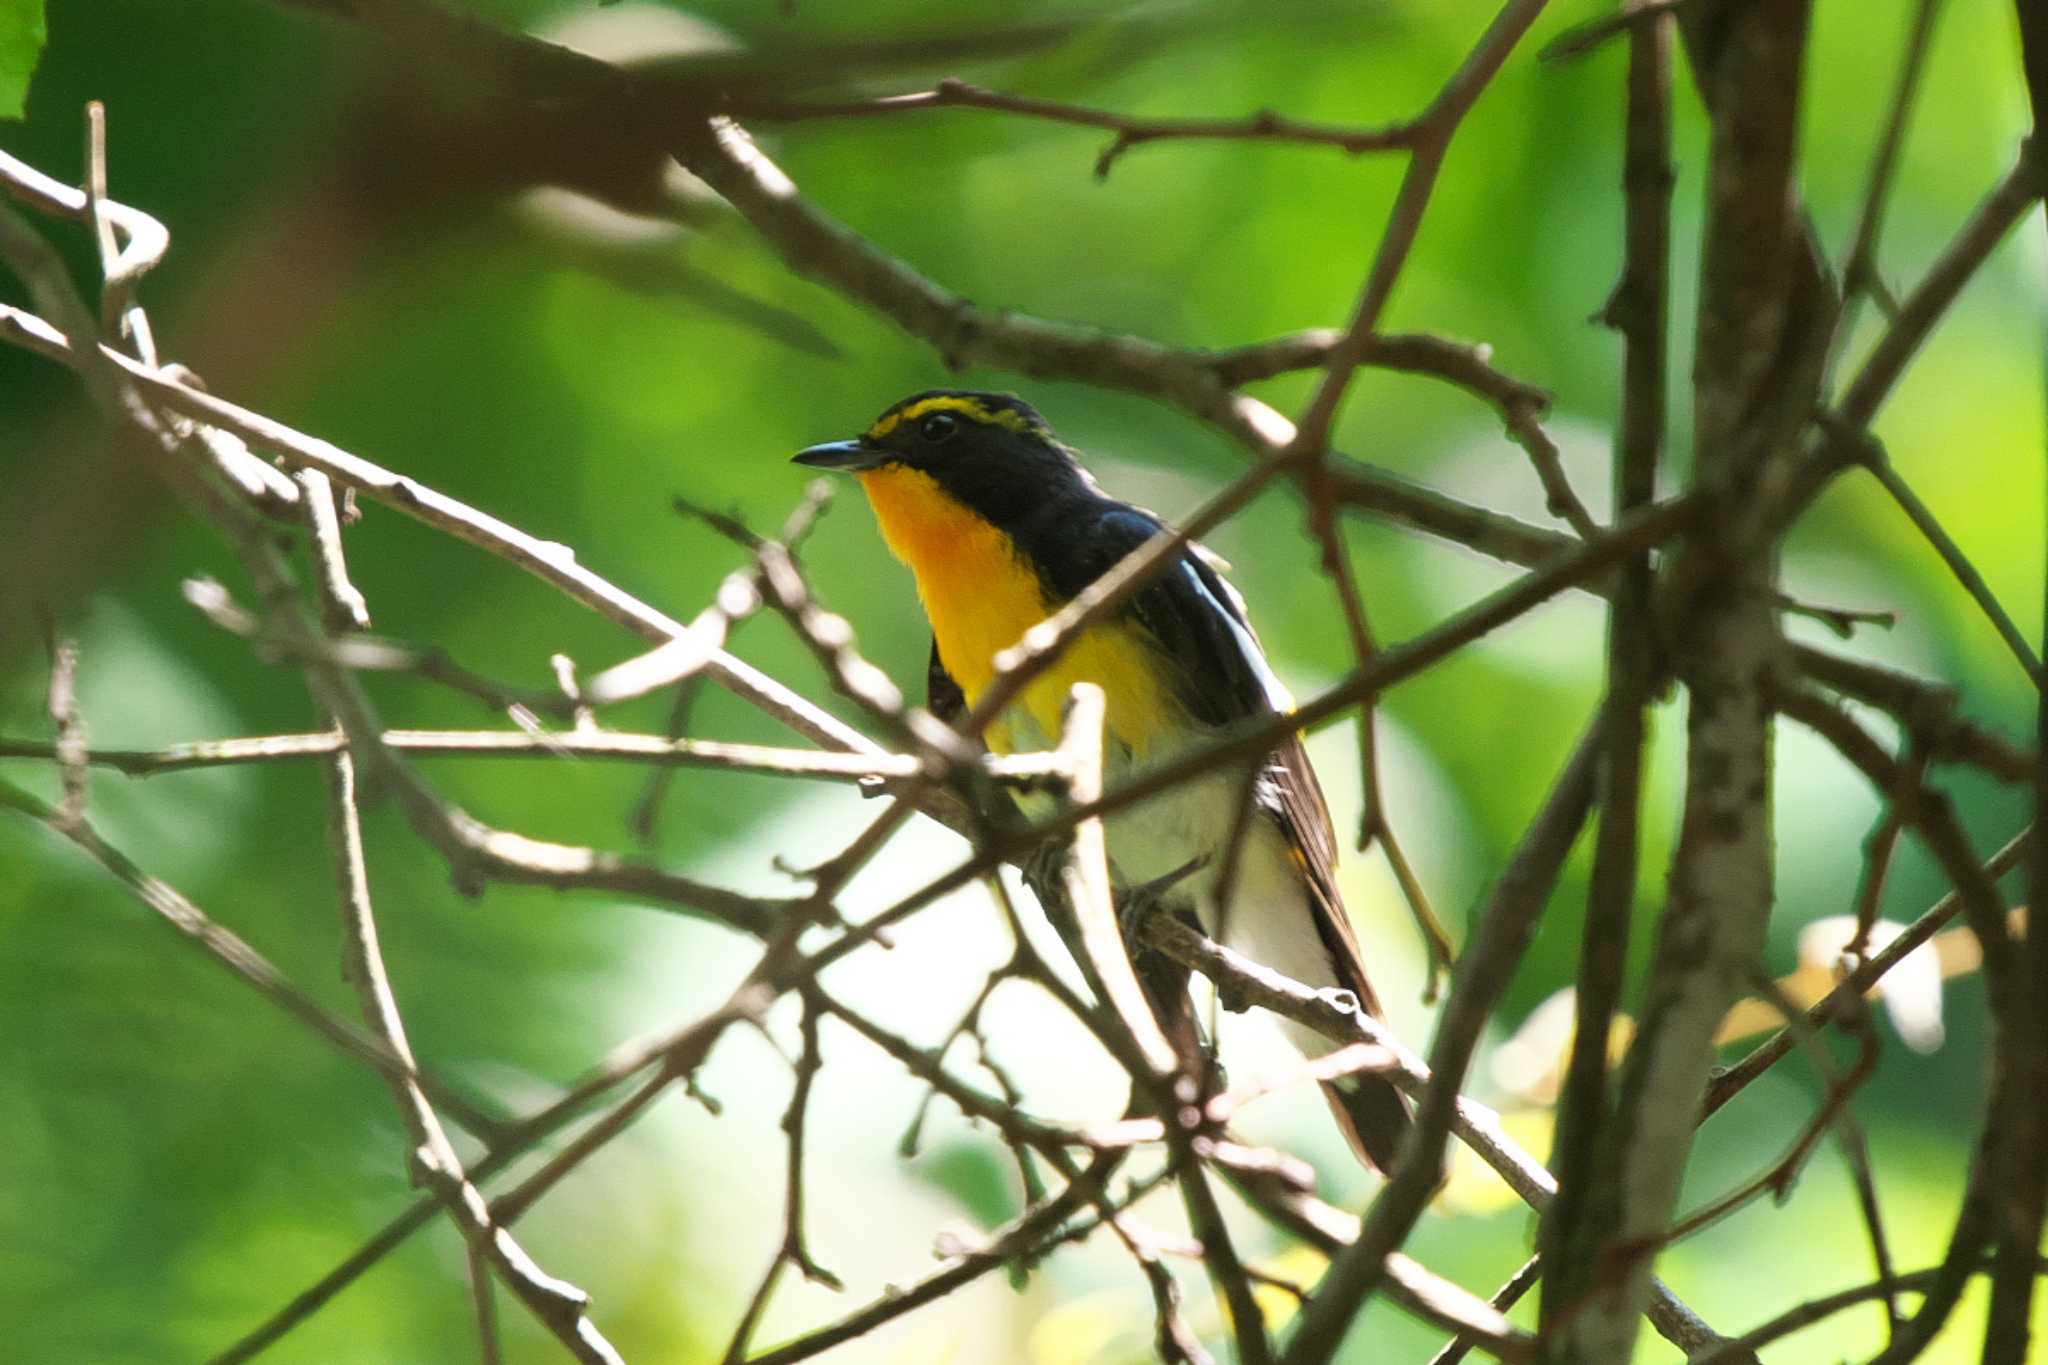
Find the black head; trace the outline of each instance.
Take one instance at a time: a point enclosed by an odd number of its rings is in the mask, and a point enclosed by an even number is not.
[[[1091,487],[1071,451],[1059,442],[1042,416],[1015,396],[976,392],[935,390],[918,393],[891,406],[858,438],[811,447],[794,457],[796,462],[814,467],[859,472],[905,469],[926,474],[962,502],[1002,525],[1028,513],[1052,496]]]

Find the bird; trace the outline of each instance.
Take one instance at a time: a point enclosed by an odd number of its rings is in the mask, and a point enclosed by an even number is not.
[[[1033,406],[1010,394],[929,389],[893,404],[857,437],[812,446],[793,457],[801,465],[851,474],[860,483],[890,553],[909,568],[933,635],[928,671],[928,709],[955,726],[996,681],[999,655],[1150,539],[1168,533],[1160,518],[1107,494]],[[1110,814],[1104,820],[1112,877],[1120,893],[1155,886],[1162,909],[1187,916],[1261,963],[1314,988],[1349,990],[1369,1014],[1380,1012],[1336,879],[1337,842],[1329,810],[1300,738],[1293,734],[1270,751],[1251,778],[1252,806],[1226,907],[1219,882],[1247,788],[1243,770],[1221,769]],[[1076,681],[1095,682],[1105,696],[1105,770],[1110,781],[1293,709],[1293,701],[1270,667],[1239,596],[1207,553],[1190,544],[1119,609],[1084,633],[984,728],[992,752],[1011,753],[1057,746],[1065,701]],[[1397,1088],[1383,1074],[1359,1073],[1324,1083],[1331,1108],[1353,1149],[1371,1166],[1390,1171],[1412,1118]],[[1309,1056],[1331,1045],[1311,1030],[1283,1021],[1292,1042]]]

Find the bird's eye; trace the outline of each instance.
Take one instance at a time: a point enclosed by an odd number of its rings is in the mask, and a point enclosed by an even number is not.
[[[959,420],[954,414],[943,412],[927,414],[919,423],[918,430],[922,440],[934,443],[945,441],[956,433],[959,427]]]

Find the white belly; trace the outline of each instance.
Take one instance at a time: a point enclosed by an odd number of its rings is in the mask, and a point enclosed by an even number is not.
[[[1266,818],[1255,813],[1247,829],[1227,912],[1218,907],[1221,868],[1244,786],[1237,773],[1218,773],[1187,783],[1108,817],[1106,835],[1113,876],[1120,886],[1140,885],[1168,875],[1199,859],[1207,859],[1165,895],[1168,905],[1192,905],[1206,931],[1240,952],[1302,983],[1320,989],[1340,984],[1316,925],[1309,893],[1282,832]],[[1110,787],[1132,769],[1127,759],[1111,763]]]

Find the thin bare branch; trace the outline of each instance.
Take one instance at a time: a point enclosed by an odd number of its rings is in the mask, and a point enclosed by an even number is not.
[[[385,730],[379,738],[390,749],[413,756],[459,758],[583,759],[688,768],[701,767],[769,775],[851,782],[906,780],[922,770],[922,761],[908,754],[819,751],[610,731],[549,732]],[[83,761],[137,778],[198,769],[325,757],[345,744],[329,731],[190,742],[153,750],[85,749]],[[982,756],[978,765],[992,783],[1027,789],[1044,788],[1064,778],[1060,762],[1051,755],[1028,753],[1010,756]],[[59,744],[0,738],[0,758],[59,759]]]
[[[1340,401],[1360,361],[1364,341],[1374,333],[1415,239],[1450,144],[1460,124],[1544,7],[1545,0],[1509,0],[1426,110],[1414,121],[1418,128],[1404,177],[1345,333],[1326,366],[1325,374],[1290,441],[1294,449],[1319,455],[1327,448]]]
[[[1609,40],[1624,33],[1632,35],[1659,26],[1659,22],[1697,0],[1643,0],[1639,3],[1625,5],[1619,12],[1580,24],[1561,33],[1539,52],[1539,60],[1548,63],[1562,63],[1585,55]]]
[[[816,600],[785,546],[764,540],[754,548],[770,603],[791,622],[839,691],[883,725],[899,744],[927,756],[930,767],[971,763],[978,753],[956,734],[921,707],[912,707],[887,674],[860,654],[851,625],[844,618],[823,608]]]
[[[135,301],[135,291],[141,277],[161,261],[165,242],[144,242],[141,254],[127,255],[119,239],[123,229],[134,232],[135,219],[113,207],[109,198],[105,105],[96,100],[86,104],[86,167],[84,218],[91,225],[100,254],[103,276],[100,318],[101,330],[128,344],[138,358],[151,365],[156,362],[155,347],[147,315]]]
[[[1502,1313],[1513,1307],[1539,1281],[1542,1264],[1541,1257],[1531,1257],[1486,1301],[1489,1307]],[[1429,1361],[1427,1365],[1459,1365],[1479,1341],[1468,1329],[1449,1342]]]
[[[1122,1153],[1107,1153],[1093,1159],[1080,1175],[1057,1193],[1024,1212],[980,1247],[956,1249],[945,1264],[915,1283],[898,1288],[835,1323],[749,1359],[748,1365],[794,1365],[855,1338],[941,1297],[987,1272],[1040,1255],[1056,1243],[1085,1235],[1095,1224],[1069,1222],[1103,1188],[1121,1163]],[[1124,1202],[1132,1202],[1164,1177],[1155,1175],[1131,1192]]]
[[[1859,1045],[1858,1061],[1847,1075],[1837,1074],[1818,1032],[1807,1024],[1804,1013],[1777,983],[1760,971],[1757,978],[1758,991],[1778,1010],[1814,1062],[1828,1088],[1821,1111],[1833,1110],[1835,1135],[1857,1193],[1858,1202],[1880,1282],[1890,1285],[1896,1282],[1896,1268],[1884,1222],[1877,1180],[1865,1135],[1850,1109],[1848,1098],[1877,1070],[1878,1042],[1872,1019],[1859,997],[1853,1003],[1859,1007],[1848,1018],[1848,1029]],[[1882,1301],[1889,1335],[1895,1338],[1901,1323],[1896,1293],[1888,1293]],[[1916,782],[1924,775],[1916,770],[1911,775]]]
[[[818,1026],[819,1011],[807,997],[800,1013],[801,1050],[795,1062],[792,1094],[781,1123],[786,1136],[785,1199],[782,1240],[769,1267],[741,1319],[723,1359],[727,1362],[743,1361],[752,1336],[783,1268],[792,1265],[808,1280],[836,1290],[845,1287],[839,1277],[819,1264],[809,1252],[804,1230],[803,1163],[806,1128],[813,1083],[822,1063]]]
[[[1933,760],[1967,763],[2007,783],[2026,781],[2034,758],[1998,734],[1958,715],[1958,696],[1954,689],[1884,665],[1870,663],[1795,643],[1788,647],[1788,659],[1809,679],[1843,695],[1892,714]]]
[[[393,1090],[414,1145],[410,1160],[416,1182],[430,1189],[514,1293],[578,1360],[616,1364],[622,1359],[587,1318],[588,1295],[544,1271],[494,1218],[442,1129],[429,1098],[408,1076],[393,1081]],[[364,1012],[376,1036],[412,1071],[412,1057],[393,993],[385,973],[369,899],[355,801],[353,759],[345,751],[329,760],[338,876],[342,884],[348,931],[349,974],[364,1002]]]
[[[1730,1365],[1740,1351],[1761,1348],[1847,1309],[1883,1297],[1887,1292],[1926,1293],[1935,1288],[1949,1272],[1944,1265],[1897,1276],[1889,1287],[1884,1281],[1874,1281],[1800,1304],[1733,1340],[1721,1349],[1698,1358],[1691,1365]],[[2048,1274],[2048,1261],[2043,1261],[2036,1269],[2036,1274]],[[1982,1265],[1967,1273],[1982,1273]]]
[[[1100,818],[1082,818],[1075,823],[1064,878],[1068,897],[1073,906],[1082,950],[1080,961],[1098,995],[1113,1008],[1137,1051],[1136,1058],[1154,1078],[1172,1077],[1178,1064],[1174,1050],[1160,1029],[1133,970],[1118,922],[1108,869],[1104,831]],[[1101,800],[1105,701],[1101,688],[1083,683],[1074,689],[1062,721],[1062,752],[1070,768],[1070,798],[1082,807]]]
[[[1267,110],[1242,118],[1148,119],[1061,102],[994,91],[948,77],[929,90],[834,103],[740,101],[727,111],[739,118],[774,123],[870,117],[941,109],[972,109],[1005,113],[1042,121],[1105,130],[1116,136],[1094,166],[1097,178],[1106,178],[1116,161],[1134,147],[1155,141],[1216,140],[1299,144],[1334,148],[1350,154],[1410,148],[1421,134],[1418,122],[1407,122],[1376,129],[1351,129],[1294,120]]]
[[[1867,433],[1855,433],[1826,413],[1822,423],[1842,441],[1858,452],[1860,464],[1879,482],[1937,554],[1989,622],[2038,688],[2045,681],[2040,659],[2015,622],[1998,600],[1983,576],[1923,500],[1892,463],[1882,443]]]
[[[720,1008],[656,1038],[624,1047],[579,1079],[552,1102],[516,1123],[502,1125],[488,1152],[468,1169],[472,1181],[483,1182],[582,1114],[595,1100],[657,1064],[664,1073],[626,1102],[643,1104],[675,1075],[687,1079],[734,1022],[757,1019],[767,1003],[762,992],[743,988]],[[255,1357],[312,1315],[430,1220],[440,1205],[430,1194],[414,1202],[348,1258],[211,1361],[209,1365],[237,1365]],[[576,1163],[576,1147],[559,1154],[492,1207],[500,1221],[510,1221]]]
[[[503,1355],[494,1288],[487,1256],[473,1243],[467,1248],[466,1263],[478,1333],[480,1365],[502,1365]]]
[[[75,638],[52,629],[47,642],[50,664],[46,704],[56,736],[49,749],[60,771],[61,798],[55,813],[59,828],[85,822],[89,800],[90,750],[88,737],[77,699],[78,646]]]
[[[1770,978],[1759,971],[1752,974],[1752,983],[1775,1002],[1815,1058],[1827,1083],[1823,1099],[1782,1155],[1755,1176],[1678,1218],[1651,1244],[1611,1249],[1616,1258],[1644,1255],[1711,1226],[1765,1194],[1783,1203],[1818,1145],[1831,1127],[1854,1132],[1847,1115],[1847,1106],[1854,1093],[1875,1071],[1878,1055],[1875,1033],[1864,1020],[1858,1025],[1859,1057],[1851,1071],[1838,1077],[1810,1033],[1800,1028],[1803,1018]],[[1881,1249],[1883,1245],[1881,1230],[1873,1233]],[[1888,1253],[1880,1249],[1880,1262],[1888,1262]]]
[[[392,473],[339,448],[204,392],[110,350],[97,352],[121,367],[141,390],[173,411],[225,431],[253,446],[273,450],[296,465],[326,473],[334,482],[495,554],[647,639],[661,643],[686,635],[688,628],[582,566],[568,546],[538,538],[407,477]],[[857,751],[873,746],[864,737],[785,686],[721,650],[713,650],[706,665],[721,684],[825,747]],[[63,334],[16,309],[0,309],[0,329],[8,338],[70,361],[77,352]],[[6,164],[0,161],[0,185],[5,183]],[[297,499],[297,484],[284,480]]]
[[[372,623],[367,601],[350,577],[346,560],[341,552],[342,519],[332,481],[321,472],[305,468],[296,475],[303,495],[302,500],[314,543],[318,593],[328,630],[335,633],[368,631]]]
[[[1456,954],[1426,892],[1400,844],[1386,810],[1379,763],[1377,698],[1369,697],[1361,701],[1357,723],[1357,738],[1363,798],[1356,845],[1362,853],[1379,843],[1424,944],[1429,964],[1422,995],[1424,1004],[1434,1004]],[[1320,461],[1310,465],[1309,530],[1321,548],[1321,572],[1335,589],[1356,666],[1363,667],[1378,649],[1337,515],[1337,505]]]
[[[88,822],[67,820],[62,813],[12,784],[0,780],[0,805],[47,827],[66,838],[99,867],[206,954],[344,1054],[368,1064],[391,1079],[415,1074],[434,1102],[475,1135],[490,1140],[505,1131],[506,1122],[440,1078],[418,1072],[384,1045],[324,1008],[297,987],[254,947],[212,918],[176,888],[142,869],[120,850],[107,843]]]
[[[1884,948],[1855,965],[1830,993],[1805,1012],[1807,1026],[1819,1030],[1854,1007],[1857,1000],[1881,983],[1882,977],[1914,951],[1926,945],[1963,910],[1961,894],[1952,890],[1885,944]],[[1797,1034],[1789,1027],[1782,1029],[1733,1066],[1722,1069],[1710,1083],[1702,1107],[1702,1117],[1711,1115],[1789,1053],[1797,1042]],[[1981,875],[1994,881],[2022,863],[2034,835],[2031,825],[2013,838],[1981,865]]]
[[[1925,70],[1941,0],[1917,0],[1901,59],[1898,77],[1887,107],[1886,121],[1873,156],[1866,189],[1842,268],[1843,310],[1836,326],[1836,345],[1846,344],[1853,335],[1857,309],[1866,294],[1887,300],[1880,274],[1879,244],[1895,171]]]
[[[1844,422],[1857,430],[1868,426],[1919,348],[1960,291],[2020,219],[2040,200],[2042,189],[2036,163],[2024,152],[2009,172],[1996,185],[1901,303],[1896,317],[1862,367],[1841,394],[1836,407]]]

